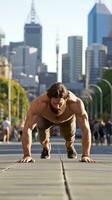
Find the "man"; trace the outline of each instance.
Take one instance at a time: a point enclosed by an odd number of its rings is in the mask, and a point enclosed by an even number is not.
[[[81,128],[82,132],[82,156],[81,161],[86,162],[96,162],[90,158],[91,136],[87,113],[86,113],[83,102],[71,92],[67,90],[67,88],[61,83],[54,83],[45,93],[35,99],[32,103],[27,115],[23,131],[22,138],[22,142],[24,155],[23,159],[20,160],[20,162],[33,162],[31,155],[32,132],[33,128],[37,126],[39,139],[43,147],[42,153],[41,154],[41,158],[44,159],[50,158],[50,152],[51,148],[50,141],[50,129],[54,124],[59,125],[60,129],[60,134],[64,137],[67,151],[67,154],[68,158],[72,158],[75,159],[77,158],[77,154],[74,148],[74,143],[76,127],[76,123]]]
[[[112,123],[108,118],[105,123],[105,127],[104,127],[106,135],[107,143],[109,146],[111,143],[112,129]]]
[[[9,138],[10,134],[11,123],[6,116],[2,119],[4,120],[2,124],[3,130],[3,142],[9,143],[7,142],[9,142]]]

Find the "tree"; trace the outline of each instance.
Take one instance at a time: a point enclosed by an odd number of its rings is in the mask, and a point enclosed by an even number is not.
[[[11,115],[12,123],[16,125],[17,124],[18,124],[20,120],[21,120],[25,117],[27,110],[29,104],[28,99],[26,95],[26,93],[24,89],[18,82],[14,80],[10,80],[11,92]],[[9,84],[8,79],[3,78],[5,77],[0,77],[0,109],[2,109],[4,113],[2,114],[7,115],[8,115],[8,82]]]
[[[103,92],[103,106],[104,118],[106,118],[110,116],[110,102],[111,96],[110,98],[111,93],[110,95],[110,89],[108,85],[103,81],[100,81],[98,84],[101,88]],[[108,70],[104,70],[103,77],[102,78],[107,80],[108,81],[112,84],[112,69],[106,69]]]

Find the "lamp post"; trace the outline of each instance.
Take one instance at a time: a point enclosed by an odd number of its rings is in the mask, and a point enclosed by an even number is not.
[[[11,80],[10,82],[11,78],[11,65],[9,62],[9,69],[8,82],[8,118],[10,122],[11,120]]]
[[[91,84],[88,86],[96,88],[96,90],[97,88],[100,93],[100,117],[102,117],[103,109],[103,94],[102,90],[99,86],[94,84]]]
[[[112,86],[110,82],[108,80],[104,79],[98,79],[102,81],[103,81],[109,86],[110,90],[110,109],[111,107],[110,111],[111,119],[112,121]]]
[[[20,95],[18,90],[17,93],[17,116],[19,120],[20,110],[20,101],[19,103]]]
[[[8,118],[11,122],[11,84],[12,72],[12,68],[11,59],[11,55],[13,55],[17,53],[15,51],[11,51],[10,53],[9,51],[9,60],[8,58],[9,68],[8,81]]]

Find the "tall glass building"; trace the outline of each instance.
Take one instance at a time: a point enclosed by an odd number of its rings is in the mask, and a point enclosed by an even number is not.
[[[104,37],[103,39],[103,43],[106,47],[107,45],[107,63],[106,63],[108,67],[112,67],[112,35],[108,37]]]
[[[105,4],[98,2],[100,3],[96,3],[90,12],[88,16],[88,46],[92,44],[93,43],[97,43],[102,44],[103,42],[103,37],[105,37],[109,36],[111,30],[112,24],[112,15],[108,8],[107,8]]]
[[[70,83],[70,58],[68,53],[64,54],[62,54],[62,82],[65,83]]]
[[[102,77],[103,68],[104,68],[106,63],[107,47],[103,45],[97,44],[93,44],[88,47],[87,46],[86,53],[86,84],[85,82],[86,89],[88,89],[88,85],[91,84],[96,84],[98,80],[96,80],[100,77]]]
[[[30,12],[28,16],[27,22],[25,23],[24,30],[24,44],[30,46],[30,47],[34,47],[38,49],[38,62],[41,63],[42,61],[42,27],[40,23],[40,21],[36,14],[36,11],[34,6],[34,2],[32,0],[32,4]]]
[[[71,84],[73,82],[77,82],[81,80],[82,78],[82,36],[69,36],[68,39],[68,48],[69,60],[70,64],[69,69],[70,76],[70,80]]]

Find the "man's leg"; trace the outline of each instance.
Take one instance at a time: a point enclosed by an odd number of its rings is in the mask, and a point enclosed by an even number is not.
[[[9,132],[9,128],[7,131],[7,136],[6,139],[8,143],[9,141],[9,137],[10,133]]]
[[[52,123],[46,119],[45,118],[41,118],[38,123],[37,127],[38,131],[38,136],[39,140],[43,147],[43,150],[41,154],[41,158],[47,159],[50,158],[50,152],[51,148],[50,141],[50,128],[52,127],[53,123]]]
[[[7,142],[7,129],[4,129],[3,132],[3,142]]]
[[[75,133],[76,131],[76,122],[74,117],[71,118],[71,119],[66,122],[65,122],[61,124],[60,125],[60,132],[61,134],[64,138],[66,142],[65,144],[66,144],[68,158],[72,158],[76,159],[77,157],[77,153],[74,148]]]

